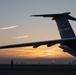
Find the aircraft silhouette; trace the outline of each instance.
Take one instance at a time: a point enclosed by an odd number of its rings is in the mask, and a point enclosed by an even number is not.
[[[53,17],[52,20],[55,20],[57,24],[58,28],[61,38],[62,39],[54,40],[42,41],[38,42],[24,43],[20,44],[16,44],[10,45],[0,46],[0,49],[11,48],[20,47],[33,46],[33,48],[36,48],[42,45],[47,45],[47,47],[49,47],[56,44],[60,44],[60,46],[59,47],[63,49],[63,52],[67,52],[72,55],[76,57],[76,38],[75,33],[74,33],[72,28],[68,20],[71,20],[76,21],[76,18],[73,17],[69,15],[71,13],[69,12],[65,12],[67,13],[55,14],[48,14],[36,15],[32,15],[30,16],[39,17]]]

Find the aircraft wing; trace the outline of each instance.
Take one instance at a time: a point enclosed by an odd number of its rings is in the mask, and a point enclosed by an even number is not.
[[[14,44],[10,45],[0,46],[0,49],[12,48],[21,47],[33,46],[33,48],[36,48],[42,45],[47,45],[47,47],[49,47],[56,44],[65,44],[66,45],[68,43],[76,43],[76,38],[68,38],[70,39],[65,39],[53,40],[44,41],[36,42],[24,43],[18,44]]]

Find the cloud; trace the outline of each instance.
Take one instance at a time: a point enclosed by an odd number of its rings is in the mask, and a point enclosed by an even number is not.
[[[18,27],[17,24],[16,26],[12,26],[0,28],[0,30],[6,30]]]
[[[28,35],[24,35],[24,36],[12,37],[15,39],[19,39],[28,37]]]

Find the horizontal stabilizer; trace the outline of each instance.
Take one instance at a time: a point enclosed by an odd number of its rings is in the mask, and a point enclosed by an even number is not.
[[[76,21],[76,18],[73,17],[69,15],[70,13],[71,12],[66,12],[66,13],[54,14],[46,14],[36,15],[32,15],[30,16],[39,17],[53,17],[53,21],[55,18],[59,18],[59,17],[64,15],[68,15],[67,19],[68,17],[68,19]]]
[[[30,16],[39,17],[58,17],[64,14],[70,14],[70,12],[65,12],[67,13],[55,14],[46,14],[36,15],[32,15]]]
[[[76,21],[76,18],[73,17],[69,15],[68,18],[69,19],[75,21]]]

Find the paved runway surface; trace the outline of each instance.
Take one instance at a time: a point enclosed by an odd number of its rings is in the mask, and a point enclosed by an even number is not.
[[[12,68],[11,65],[0,65],[0,75],[76,75],[76,65],[14,65]]]

